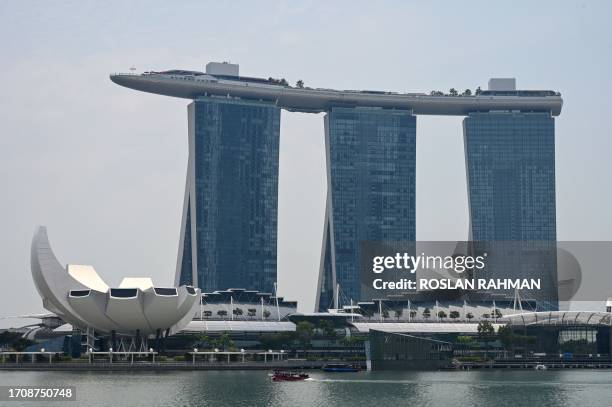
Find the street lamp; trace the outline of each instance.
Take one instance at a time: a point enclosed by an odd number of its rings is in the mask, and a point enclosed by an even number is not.
[[[194,348],[193,350],[192,359],[192,363],[195,364],[195,359],[197,351],[198,353],[198,348]]]

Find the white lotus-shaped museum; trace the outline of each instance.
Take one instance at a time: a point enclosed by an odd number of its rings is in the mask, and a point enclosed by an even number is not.
[[[131,335],[171,334],[179,331],[189,323],[194,315],[199,304],[200,290],[190,286],[170,287],[155,287],[150,278],[124,278],[118,288],[110,288],[91,266],[70,264],[64,267],[58,262],[51,249],[45,227],[39,227],[34,236],[31,248],[31,271],[35,285],[42,299],[44,308],[56,314],[65,321],[80,329],[92,328],[98,333],[113,333]]]

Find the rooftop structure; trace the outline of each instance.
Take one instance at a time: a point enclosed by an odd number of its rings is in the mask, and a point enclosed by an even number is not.
[[[240,288],[229,288],[231,289],[202,294],[202,299],[199,310],[196,312],[195,319],[206,321],[216,320],[227,321],[278,321],[285,320],[287,316],[297,312],[297,301],[288,301],[281,297],[277,297],[269,293],[265,293],[252,290],[247,290]]]
[[[508,80],[493,79],[489,90],[473,96],[434,96],[421,93],[405,93],[365,90],[341,90],[290,86],[283,80],[238,76],[238,65],[217,63],[208,63],[206,72],[183,70],[170,70],[158,72],[146,72],[142,74],[124,73],[116,73],[109,76],[114,83],[136,90],[169,96],[191,99],[206,95],[212,95],[274,102],[281,108],[291,111],[317,113],[329,111],[332,106],[356,107],[361,106],[412,110],[415,115],[459,115],[463,116],[476,111],[487,111],[508,110],[550,112],[555,116],[561,114],[562,100],[560,93],[549,90],[521,90],[511,89]]]
[[[491,78],[488,82],[488,91],[516,91],[516,78]]]

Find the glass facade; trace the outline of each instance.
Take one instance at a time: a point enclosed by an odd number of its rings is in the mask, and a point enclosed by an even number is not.
[[[555,139],[554,120],[548,112],[487,112],[469,114],[463,122],[470,218],[470,240],[474,241],[477,254],[488,253],[486,268],[479,277],[494,278],[540,278],[542,288],[529,292],[521,292],[522,298],[538,300],[538,307],[542,310],[558,309],[556,258],[555,152]]]
[[[567,352],[572,353],[574,357],[578,357],[598,354],[607,357],[611,354],[611,343],[610,326],[578,324],[571,326],[566,324],[552,325],[543,325],[535,324],[533,325],[513,325],[511,327],[517,339],[513,345],[518,348],[523,348],[528,351],[548,353],[551,356],[562,354]],[[519,339],[525,336],[532,338],[532,340],[525,343]]]
[[[398,333],[383,332],[370,329],[368,337],[370,345],[369,356],[373,370],[436,370],[440,368],[450,366],[453,355],[453,343],[434,339],[427,337]]]
[[[360,245],[367,241],[414,241],[415,235],[416,118],[411,111],[376,108],[360,108],[332,107],[325,117],[325,128],[328,182],[328,191],[325,232],[319,282],[318,310],[326,310],[333,302],[334,285],[339,284],[341,293],[340,306],[345,305],[350,301],[369,300],[362,297],[360,275]]]
[[[202,97],[189,104],[189,158],[186,203],[183,216],[183,234],[179,251],[177,279],[181,284],[195,284],[206,292],[235,288],[242,288],[272,293],[277,271],[277,228],[280,109],[271,103],[220,98]]]

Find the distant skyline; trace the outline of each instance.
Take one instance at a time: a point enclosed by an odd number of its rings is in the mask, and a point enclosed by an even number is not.
[[[564,100],[563,112],[556,120],[557,235],[559,240],[612,240],[612,195],[608,180],[612,174],[612,140],[607,119],[612,107],[609,91],[612,87],[612,32],[608,20],[612,10],[610,2],[418,2],[237,2],[186,2],[179,5],[154,1],[121,2],[0,2],[1,55],[0,144],[0,225],[0,317],[44,311],[30,274],[29,247],[36,225],[47,225],[51,244],[61,262],[92,264],[112,286],[125,276],[151,276],[158,285],[172,284],[176,265],[187,160],[187,100],[136,92],[113,84],[107,76],[114,71],[180,69],[203,70],[206,62],[227,60],[240,64],[241,75],[286,78],[291,84],[301,78],[307,86],[346,89],[370,89],[409,92],[486,87],[489,77],[516,77],[518,88],[560,90]],[[301,312],[313,310],[321,244],[326,189],[322,115],[281,112],[278,253],[279,295],[298,301]],[[416,217],[418,240],[465,240],[469,229],[461,117],[418,116],[417,121]],[[17,321],[0,319],[0,327],[20,325]]]

